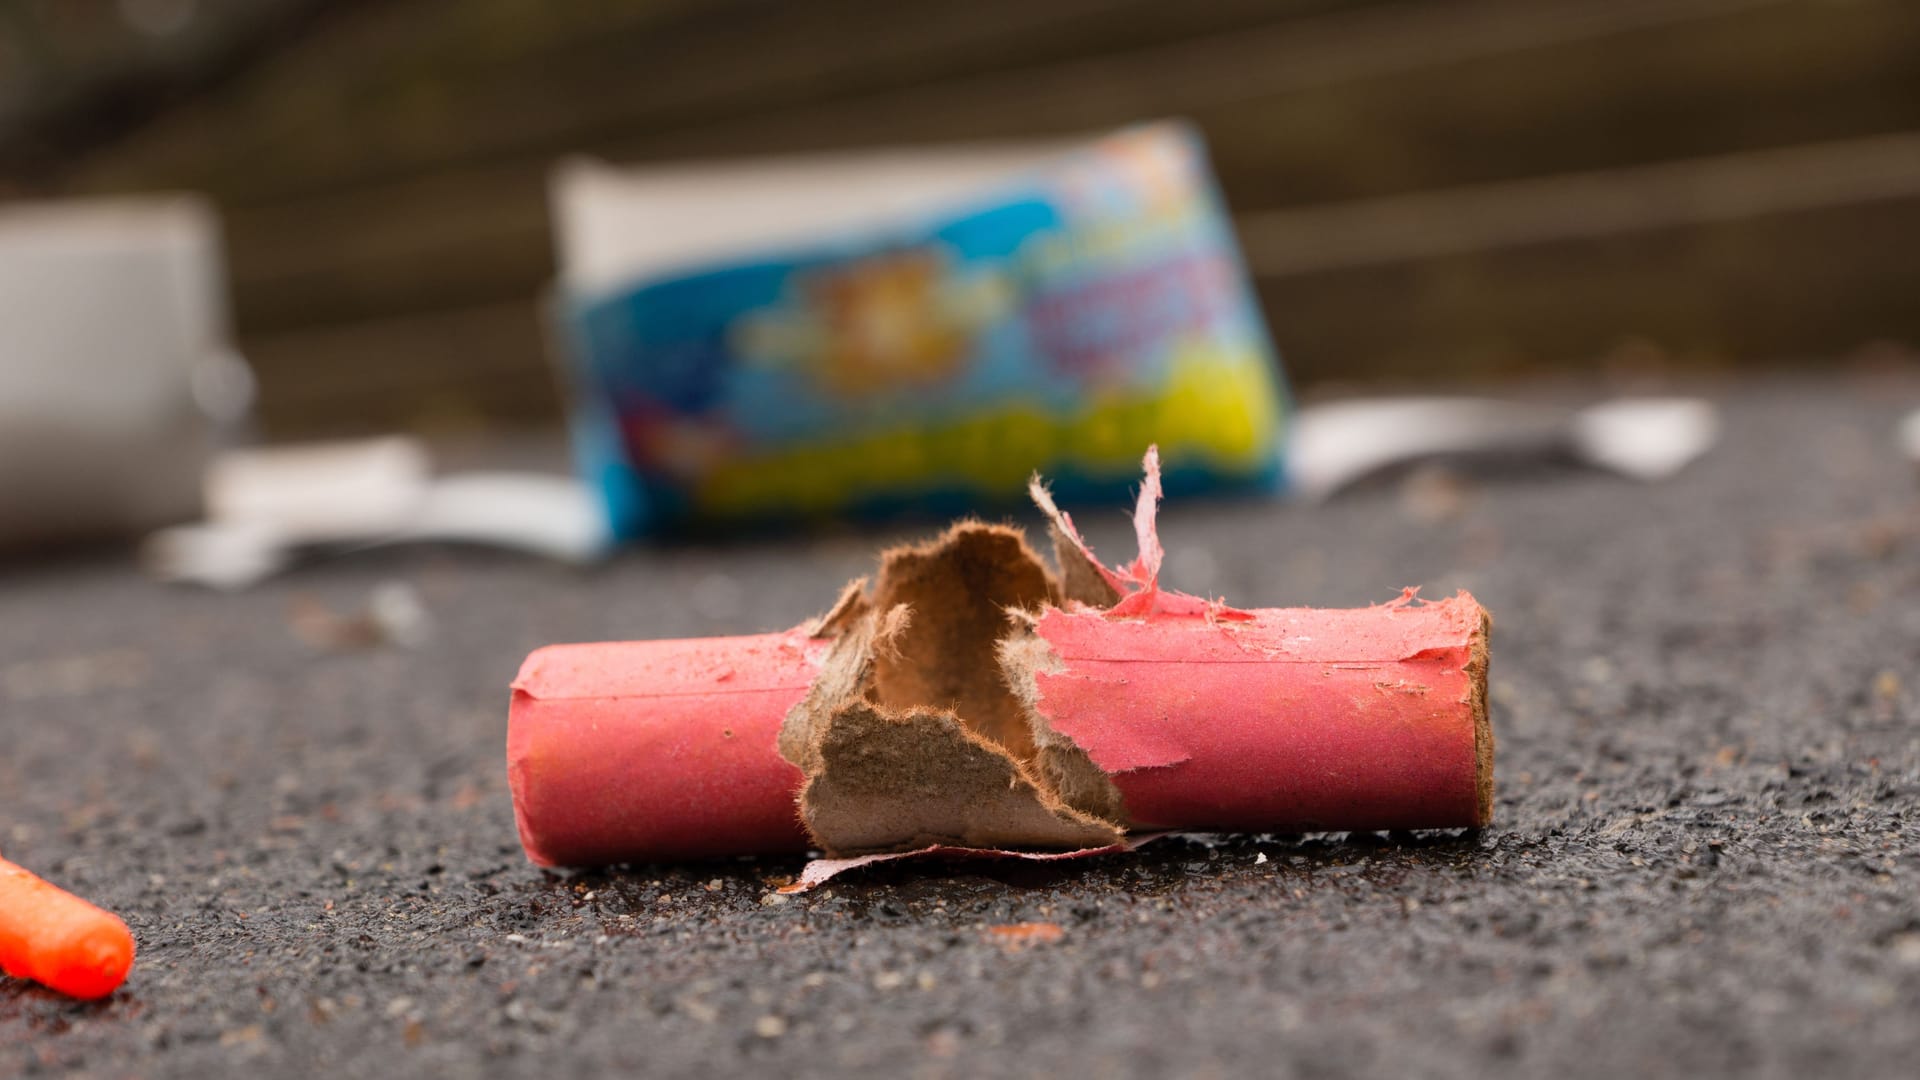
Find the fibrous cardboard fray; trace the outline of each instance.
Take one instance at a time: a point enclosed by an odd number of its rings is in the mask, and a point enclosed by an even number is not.
[[[978,851],[1102,851],[1120,842],[1131,825],[1120,790],[1082,746],[1052,726],[1040,706],[1036,677],[1059,668],[1059,660],[1034,628],[1045,610],[1097,611],[1113,617],[1204,614],[1210,619],[1245,615],[1223,604],[1158,588],[1163,554],[1155,525],[1161,489],[1157,448],[1149,448],[1134,517],[1139,553],[1132,564],[1115,571],[1098,560],[1037,475],[1029,493],[1047,519],[1058,572],[1050,572],[1016,528],[961,521],[934,542],[884,552],[877,582],[850,582],[832,609],[812,625],[814,634],[836,639],[820,675],[781,727],[780,753],[807,776],[798,798],[801,819],[815,842],[832,857],[963,848]]]
[[[1017,627],[1017,616],[1061,600],[1061,586],[1015,529],[963,522],[932,543],[888,551],[871,591],[853,586],[820,627],[836,637],[817,680],[782,725],[779,752],[807,776],[799,797],[801,818],[822,849],[836,855],[903,851],[935,845],[983,849],[1075,850],[1111,847],[1122,839],[1125,824],[1106,778],[1069,742],[1035,727],[1032,714],[1001,674],[1002,643]]]

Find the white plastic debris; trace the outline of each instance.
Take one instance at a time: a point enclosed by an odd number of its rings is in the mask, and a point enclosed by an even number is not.
[[[1579,411],[1473,397],[1404,397],[1340,402],[1304,408],[1295,419],[1287,469],[1296,492],[1309,499],[1321,500],[1383,469],[1419,461],[1460,456],[1572,456],[1585,463],[1646,482],[1667,478],[1706,452],[1718,438],[1718,414],[1710,402],[1689,398],[1617,399]]]
[[[1703,400],[1683,398],[1625,399],[1600,404],[1581,411],[1573,419],[1570,433],[1574,452],[1585,462],[1648,482],[1667,479],[1707,452],[1718,439],[1719,423],[1715,408]]]
[[[226,284],[217,215],[205,200],[183,196],[141,196],[0,204],[0,547],[45,545],[76,538],[127,535],[191,518],[199,508],[197,482],[216,436],[246,412],[252,380],[228,345]]]
[[[1897,441],[1904,456],[1912,463],[1920,466],[1920,410],[1916,410],[1904,417],[1897,429]]]
[[[283,570],[303,554],[326,548],[352,549],[406,542],[461,542],[503,547],[577,564],[600,558],[611,547],[612,535],[601,502],[579,482],[567,476],[509,472],[471,472],[434,479],[426,451],[416,440],[395,438],[234,452],[218,458],[206,474],[208,521],[157,531],[144,545],[141,558],[149,573],[160,579],[226,589],[243,588]]]

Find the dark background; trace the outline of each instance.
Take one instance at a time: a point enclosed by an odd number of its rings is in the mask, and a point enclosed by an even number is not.
[[[260,378],[265,429],[274,436],[550,423],[558,416],[536,304],[552,270],[544,177],[558,155],[585,152],[627,162],[1090,132],[1161,115],[1191,116],[1206,132],[1289,371],[1308,389],[1334,379],[1486,377],[1569,368],[1632,372],[1834,362],[1920,333],[1920,6],[1905,0],[1259,0],[989,0],[960,4],[857,0],[610,3],[599,0],[8,0],[0,14],[0,195],[183,189],[210,192],[225,213],[239,337]]]

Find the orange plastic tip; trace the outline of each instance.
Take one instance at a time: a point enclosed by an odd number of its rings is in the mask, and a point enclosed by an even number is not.
[[[13,976],[33,980],[61,993],[88,1001],[109,996],[124,982],[134,959],[135,945],[130,931],[122,919],[0,858],[0,969]]]

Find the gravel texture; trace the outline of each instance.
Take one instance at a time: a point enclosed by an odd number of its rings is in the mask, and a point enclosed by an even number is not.
[[[1887,375],[1723,387],[1729,429],[1713,456],[1665,487],[1557,468],[1380,484],[1320,509],[1253,503],[1172,504],[1162,515],[1170,584],[1252,605],[1354,605],[1390,598],[1401,584],[1470,589],[1495,613],[1492,702],[1500,743],[1497,827],[1477,835],[1180,838],[1079,864],[886,866],[791,900],[773,893],[799,860],[646,867],[563,876],[536,871],[518,853],[502,761],[507,683],[529,649],[550,642],[778,629],[819,610],[894,532],[637,550],[589,574],[475,550],[393,550],[311,567],[241,595],[150,586],[112,552],[0,571],[0,851],[126,916],[141,943],[133,978],[112,1000],[85,1006],[0,978],[0,1075],[701,1075],[765,1070],[806,1075],[1910,1075],[1920,1049],[1920,530],[1915,473],[1891,451],[1897,413],[1920,402],[1920,381]],[[348,612],[409,589],[432,623],[422,642],[360,645],[319,611]],[[1122,512],[1076,515],[1109,559],[1131,553]]]

